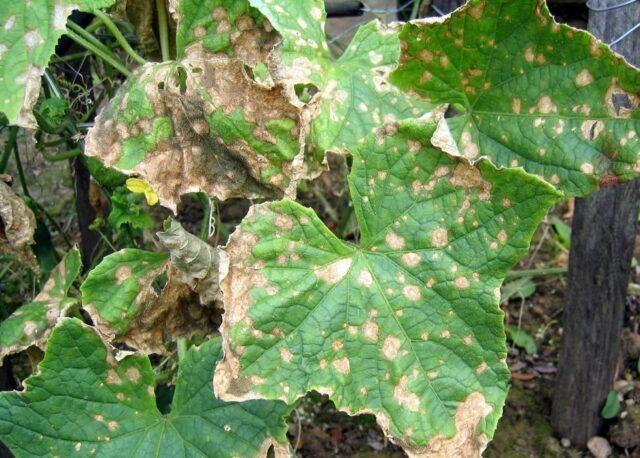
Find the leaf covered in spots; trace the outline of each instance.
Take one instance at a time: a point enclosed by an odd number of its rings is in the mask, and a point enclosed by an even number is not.
[[[90,11],[112,5],[115,0],[31,0],[28,7],[24,1],[0,1],[0,110],[5,113],[10,123],[27,128],[35,128],[36,124],[32,109],[39,96],[41,78],[58,41],[65,31],[67,18],[73,10]]]
[[[146,181],[158,197],[161,204],[175,211],[181,195],[193,192],[201,192],[221,200],[237,197],[281,196],[295,177],[293,162],[301,150],[299,109],[290,103],[280,87],[264,88],[249,78],[241,61],[224,58],[192,57],[176,62],[145,65],[136,71],[119,90],[114,98],[98,117],[87,138],[86,154],[98,158],[106,165],[127,174],[139,176]]]
[[[225,312],[222,328],[226,356],[216,369],[216,394],[226,400],[261,398],[280,399],[290,403],[312,390],[327,394],[337,407],[351,414],[372,413],[390,438],[414,456],[476,456],[492,436],[504,405],[509,379],[502,312],[499,308],[500,287],[508,270],[525,253],[537,224],[560,195],[542,180],[519,169],[496,170],[487,160],[470,167],[465,159],[451,157],[428,144],[439,120],[435,117],[387,125],[354,152],[349,184],[361,235],[358,245],[344,242],[331,233],[313,211],[288,200],[254,206],[228,243],[229,270],[222,282]]]
[[[34,242],[34,236],[36,225],[36,220],[34,214],[27,206],[24,201],[15,194],[7,183],[12,180],[6,175],[0,175],[0,253],[14,257],[21,262],[33,268],[37,268],[37,263],[34,255],[30,247]]]
[[[434,103],[450,103],[456,115],[442,124],[437,146],[474,161],[487,156],[498,166],[509,167],[519,166],[553,184],[567,195],[584,195],[597,189],[600,183],[628,179],[640,173],[639,140],[636,133],[640,128],[640,73],[589,34],[555,22],[549,12],[544,0],[473,0],[442,21],[407,23],[401,34],[403,49],[400,68],[390,77],[393,83]]]
[[[133,249],[125,249],[104,258],[102,262],[90,272],[81,287],[83,308],[89,313],[98,330],[107,338],[116,342],[122,342],[145,353],[166,353],[165,342],[181,336],[190,336],[197,332],[209,333],[212,329],[213,311],[201,306],[196,293],[187,285],[179,280],[180,274],[171,264],[166,253],[156,253]]]
[[[240,456],[245,457],[264,456],[272,445],[278,457],[287,456],[286,427],[284,419],[289,409],[283,403],[267,401],[253,401],[239,405],[218,400],[212,394],[211,373],[221,353],[219,339],[213,339],[199,347],[192,347],[181,362],[170,414],[162,415],[156,406],[154,373],[147,356],[127,356],[119,362],[91,328],[74,319],[65,319],[54,329],[38,374],[26,379],[24,392],[4,392],[0,394],[0,435],[4,444],[19,458],[29,456],[116,456],[139,457],[157,456],[184,457],[198,456],[219,457]]]
[[[43,348],[52,330],[60,317],[64,316],[68,309],[77,303],[76,299],[68,296],[68,292],[80,272],[82,266],[79,251],[75,248],[68,252],[64,258],[51,273],[41,292],[29,303],[22,305],[10,316],[0,323],[0,365],[4,356],[24,350],[31,346],[36,346]]]
[[[227,56],[239,59],[251,67],[264,63],[268,54],[276,43],[278,39],[278,35],[271,25],[259,11],[249,5],[248,0],[216,0],[204,2],[200,0],[170,0],[170,4],[175,19],[178,24],[176,38],[178,55],[182,57],[194,54],[215,57]]]
[[[213,304],[220,296],[219,279],[219,273],[220,259],[223,254],[219,249],[210,245],[188,232],[176,220],[170,220],[166,230],[157,234],[162,245],[169,251],[172,263],[180,272],[182,276],[182,282],[189,284],[193,290],[199,293],[203,304]]]
[[[349,46],[338,59],[334,59],[329,49],[324,29],[326,14],[323,0],[312,0],[305,2],[295,2],[288,0],[250,0],[251,4],[260,10],[282,36],[282,43],[273,55],[274,79],[287,85],[290,93],[294,94],[297,85],[312,84],[319,91],[310,104],[312,121],[309,141],[322,152],[328,150],[336,152],[345,152],[358,145],[361,139],[385,122],[415,117],[432,106],[412,98],[392,86],[388,81],[388,75],[397,66],[400,50],[398,31],[393,27],[386,27],[375,21],[360,27]]]

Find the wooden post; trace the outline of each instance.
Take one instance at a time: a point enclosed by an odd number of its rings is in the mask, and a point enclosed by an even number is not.
[[[572,231],[567,290],[563,315],[564,331],[552,410],[552,424],[560,437],[568,438],[575,446],[584,447],[589,439],[600,432],[603,424],[600,414],[606,394],[611,390],[616,376],[625,308],[626,289],[630,278],[632,256],[637,232],[638,202],[640,195],[640,182],[635,181],[603,189],[590,197],[576,200]],[[634,3],[628,6],[605,12],[590,12],[589,31],[605,42],[611,42],[640,21],[640,4]],[[637,65],[640,61],[640,35],[634,34],[613,48]],[[612,2],[593,2],[607,7]]]

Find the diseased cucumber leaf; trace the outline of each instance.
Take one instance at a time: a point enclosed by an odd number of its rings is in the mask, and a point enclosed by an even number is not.
[[[200,0],[170,0],[170,6],[178,26],[176,37],[178,57],[184,57],[190,54],[234,57],[241,60],[251,67],[265,62],[267,55],[277,41],[278,35],[270,24],[259,11],[249,5],[248,0],[211,0],[204,2]]]
[[[372,413],[390,438],[412,455],[476,456],[492,437],[506,397],[509,380],[502,312],[499,308],[500,288],[507,272],[526,251],[536,227],[560,194],[541,180],[519,169],[496,170],[487,160],[471,166],[428,145],[440,117],[387,125],[354,152],[349,184],[361,235],[358,245],[338,240],[311,210],[287,200],[254,206],[226,247],[230,262],[228,274],[222,283],[226,311],[222,327],[226,357],[216,369],[216,394],[226,400],[259,398],[280,399],[290,403],[312,390],[327,394],[338,408],[351,414]]]
[[[397,65],[400,52],[400,44],[397,29],[372,22],[359,28],[348,48],[340,58],[334,59],[330,53],[324,29],[326,14],[323,0],[312,0],[304,2],[289,0],[250,0],[251,4],[262,12],[282,36],[282,43],[274,54],[275,80],[287,85],[292,96],[297,85],[313,84],[319,91],[311,103],[311,124],[310,143],[322,152],[329,150],[336,152],[346,152],[360,143],[362,139],[384,123],[414,117],[430,109],[431,105],[410,97],[389,84],[388,75]]]
[[[281,196],[296,176],[293,165],[294,159],[301,151],[299,109],[290,103],[280,87],[268,89],[248,78],[242,61],[192,56],[181,61],[159,64],[148,64],[138,69],[118,91],[114,98],[98,117],[87,138],[86,154],[98,158],[106,165],[129,175],[138,175],[148,183],[158,196],[161,204],[175,211],[182,194],[201,191],[222,200],[235,197]]]
[[[165,353],[167,349],[165,343],[179,337],[188,337],[197,332],[208,333],[213,330],[212,316],[215,312],[202,307],[199,303],[197,294],[186,284],[179,280],[180,274],[170,263],[168,254],[151,252],[128,248],[105,257],[100,264],[90,272],[81,287],[83,308],[89,313],[98,330],[109,340],[124,343],[145,353]]]
[[[31,250],[30,245],[34,244],[34,235],[36,228],[36,221],[35,216],[22,199],[16,195],[8,184],[12,179],[7,175],[0,174],[0,253],[6,254],[37,271],[38,265],[35,256]]]
[[[409,23],[404,26],[401,36],[403,51],[400,68],[390,77],[393,83],[434,103],[451,103],[457,115],[441,125],[443,133],[451,132],[449,142],[440,140],[438,145],[473,162],[487,156],[498,166],[507,167],[521,166],[527,171],[542,177],[569,196],[584,195],[597,189],[600,182],[609,183],[632,178],[640,172],[639,142],[637,132],[640,128],[640,73],[588,33],[554,22],[544,0],[473,0],[442,21]]]
[[[52,330],[60,317],[64,316],[68,309],[77,303],[77,299],[67,296],[68,292],[81,270],[82,265],[79,251],[73,247],[51,273],[41,292],[30,302],[21,306],[10,316],[0,323],[0,366],[2,363],[2,359],[7,355],[19,352],[31,346],[37,346],[43,349]]]
[[[65,31],[67,18],[73,10],[90,11],[111,6],[115,0],[32,0],[27,4],[23,1],[0,1],[0,107],[11,124],[27,128],[35,128],[36,124],[32,109],[38,98],[40,90],[40,80],[58,41]]]
[[[146,457],[150,456],[175,457],[205,456],[210,457],[265,456],[268,447],[273,446],[277,456],[287,456],[286,427],[284,419],[290,409],[280,402],[256,401],[239,404],[222,402],[213,397],[211,375],[215,364],[221,353],[219,339],[213,339],[201,346],[190,348],[180,366],[170,414],[162,415],[156,407],[154,375],[149,359],[145,356],[128,356],[119,362],[91,328],[74,319],[65,319],[54,329],[38,374],[25,380],[25,392],[0,392],[0,434],[2,440],[17,457],[53,456]]]

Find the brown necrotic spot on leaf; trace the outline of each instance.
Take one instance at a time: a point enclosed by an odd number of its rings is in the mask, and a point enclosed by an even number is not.
[[[453,437],[437,436],[431,439],[427,447],[414,447],[403,445],[407,454],[411,457],[448,458],[453,456],[463,458],[476,458],[481,455],[488,443],[488,439],[485,434],[477,432],[478,427],[484,418],[491,413],[492,407],[486,403],[484,396],[478,392],[472,392],[466,400],[457,406],[454,418],[455,422],[456,432]]]
[[[125,85],[98,117],[87,138],[87,154],[101,159],[106,165],[132,175],[138,175],[147,181],[157,194],[161,204],[175,211],[181,195],[199,191],[222,200],[235,197],[281,196],[296,176],[293,166],[294,158],[301,150],[299,109],[288,102],[281,87],[265,88],[252,81],[246,74],[243,63],[235,60],[190,57],[180,63],[147,65],[138,70],[129,84]]]
[[[611,85],[607,91],[605,97],[605,104],[610,115],[615,118],[629,118],[634,111],[636,111],[640,103],[640,99],[638,94],[631,93],[625,90],[619,85],[619,81],[615,78],[614,78]]]

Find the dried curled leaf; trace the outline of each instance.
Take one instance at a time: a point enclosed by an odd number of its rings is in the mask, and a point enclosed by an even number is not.
[[[428,110],[431,106],[398,90],[389,83],[388,75],[397,66],[400,50],[398,31],[395,26],[387,27],[375,21],[360,27],[346,51],[337,59],[333,58],[329,49],[324,29],[326,14],[323,0],[312,0],[305,2],[286,0],[250,0],[251,4],[262,12],[282,36],[282,43],[273,54],[274,79],[287,85],[291,97],[295,99],[296,85],[311,84],[317,88],[318,92],[310,104],[312,119],[310,141],[321,153],[327,150],[344,153],[361,143],[362,139],[384,123],[414,117]]]
[[[198,0],[170,0],[170,6],[178,26],[176,37],[178,56],[183,57],[191,55],[218,57],[226,56],[238,59],[252,67],[265,63],[268,54],[278,40],[278,35],[270,24],[259,11],[251,7],[247,0],[212,0],[205,2]]]
[[[73,10],[90,11],[112,5],[115,0],[31,0],[27,3],[20,1],[0,1],[0,106],[11,124],[27,128],[35,128],[36,124],[32,109],[39,96],[41,78],[58,41],[65,31],[67,18]]]
[[[510,167],[521,166],[528,172],[542,177],[569,196],[584,195],[598,189],[600,182],[609,183],[632,178],[640,173],[640,142],[637,133],[640,129],[640,73],[602,43],[589,34],[555,22],[549,12],[544,0],[473,0],[442,21],[407,23],[401,34],[403,50],[400,67],[392,76],[392,82],[435,103],[451,103],[457,115],[448,119],[441,125],[438,146],[473,162],[488,156],[497,166]]]
[[[172,264],[179,270],[182,276],[181,281],[187,284],[198,293],[203,304],[213,304],[220,298],[219,277],[220,258],[224,255],[222,251],[210,245],[188,232],[175,220],[171,220],[166,230],[157,234],[161,243],[170,255]]]
[[[291,403],[311,390],[327,394],[338,408],[351,414],[372,413],[384,431],[412,456],[477,456],[494,433],[506,397],[510,374],[505,362],[506,351],[503,315],[499,308],[500,286],[507,272],[526,251],[535,228],[560,195],[546,183],[520,169],[498,170],[486,161],[471,167],[465,160],[449,156],[428,144],[439,119],[435,115],[419,121],[406,121],[383,128],[375,139],[372,135],[354,152],[349,184],[362,238],[357,246],[337,239],[312,211],[288,200],[254,206],[226,247],[230,262],[228,274],[222,281],[225,310],[222,328],[225,358],[216,367],[215,393],[225,400],[278,399]]]
[[[106,165],[129,175],[138,175],[146,181],[157,195],[161,204],[175,211],[181,195],[192,192],[202,192],[222,200],[234,197],[280,196],[292,184],[294,159],[301,151],[299,109],[290,103],[279,86],[268,89],[257,84],[246,75],[243,63],[236,60],[188,57],[184,61],[143,66],[122,86],[115,97],[98,117],[87,138],[86,155],[97,157]]]
[[[77,303],[76,299],[68,296],[68,292],[81,270],[82,265],[79,251],[73,247],[51,273],[41,292],[31,302],[21,306],[10,316],[0,323],[0,366],[5,356],[22,351],[33,345],[43,349],[51,331],[57,323],[59,318],[65,315],[68,309]]]
[[[219,339],[213,339],[199,347],[190,348],[180,366],[170,413],[164,416],[156,406],[154,371],[147,356],[127,356],[119,362],[92,329],[75,319],[65,319],[54,330],[38,373],[26,380],[24,392],[0,392],[0,436],[3,442],[17,457],[50,456],[148,457],[153,456],[180,457],[204,456],[218,458],[231,457],[264,457],[272,446],[277,458],[288,457],[287,428],[284,419],[291,409],[279,402],[259,401],[240,404],[222,402],[212,396],[211,372],[221,353]]]
[[[5,175],[0,175],[0,253],[14,257],[21,262],[34,268],[37,268],[37,263],[34,255],[30,248],[34,241],[33,237],[35,232],[36,222],[34,214],[25,204],[22,199],[15,195],[7,183],[11,181],[9,177]]]
[[[145,353],[166,353],[165,343],[179,337],[190,336],[198,332],[207,333],[213,331],[213,324],[216,314],[213,310],[202,307],[199,303],[197,295],[190,287],[179,280],[180,273],[171,266],[166,253],[155,253],[134,249],[125,249],[108,256],[90,272],[81,287],[83,308],[89,313],[98,330],[109,340],[124,343]]]

